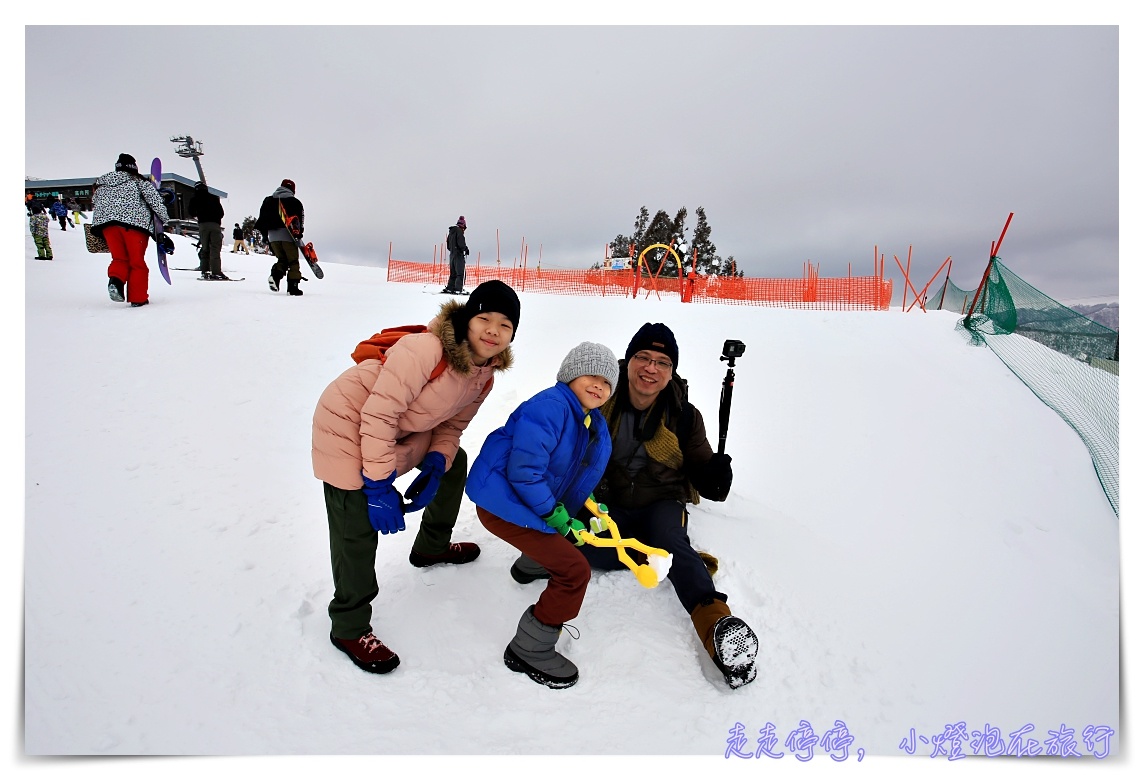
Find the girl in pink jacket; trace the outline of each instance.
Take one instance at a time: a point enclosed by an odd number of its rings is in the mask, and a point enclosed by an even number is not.
[[[331,642],[365,672],[386,673],[397,667],[400,659],[375,636],[370,623],[373,599],[380,593],[375,570],[378,535],[405,531],[404,514],[425,509],[409,558],[411,565],[424,567],[442,563],[465,564],[481,553],[476,543],[450,541],[465,488],[467,457],[459,445],[460,437],[492,388],[494,374],[512,367],[511,347],[519,323],[520,303],[514,291],[498,279],[479,284],[464,304],[454,300],[444,303],[426,331],[403,336],[382,354],[368,339],[353,353],[356,362],[323,391],[313,417],[312,459],[315,476],[323,482],[329,528],[334,595],[328,609],[331,620]],[[393,484],[395,479],[416,467],[421,471],[402,497]]]

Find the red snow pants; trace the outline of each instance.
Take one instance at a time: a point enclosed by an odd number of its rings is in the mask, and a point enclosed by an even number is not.
[[[109,225],[103,228],[102,235],[112,255],[112,260],[108,267],[108,278],[114,277],[126,283],[126,300],[131,303],[142,303],[148,301],[148,285],[149,271],[145,258],[149,237],[148,233],[135,229],[126,228],[120,225]]]
[[[488,531],[511,545],[548,570],[551,577],[532,610],[535,618],[546,625],[559,626],[578,615],[590,580],[591,567],[577,547],[558,533],[545,533],[508,522],[477,506],[476,511],[479,520]]]

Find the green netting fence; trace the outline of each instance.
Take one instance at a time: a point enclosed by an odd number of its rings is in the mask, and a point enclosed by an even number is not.
[[[994,257],[975,307],[974,292],[964,291],[947,281],[930,297],[926,307],[972,314],[959,320],[958,326],[973,344],[986,344],[1042,401],[1057,412],[1078,434],[1089,449],[1098,478],[1115,513],[1119,515],[1119,334],[1059,303],[1028,284]]]

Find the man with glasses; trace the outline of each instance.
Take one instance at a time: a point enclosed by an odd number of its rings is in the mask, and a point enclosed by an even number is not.
[[[747,623],[730,613],[726,595],[716,590],[709,569],[689,541],[687,503],[698,504],[701,496],[714,501],[726,500],[732,481],[731,458],[712,451],[700,412],[687,401],[687,382],[674,372],[679,359],[677,342],[671,330],[662,323],[645,323],[633,337],[619,365],[619,382],[610,399],[600,409],[608,422],[613,448],[606,474],[594,493],[599,502],[606,505],[622,536],[638,538],[641,542],[666,550],[674,556],[668,576],[684,609],[689,613],[700,640],[730,687],[737,688],[754,680],[758,639]],[[625,569],[613,548],[580,547],[594,568]],[[510,571],[518,583],[549,577],[547,571],[522,554]]]

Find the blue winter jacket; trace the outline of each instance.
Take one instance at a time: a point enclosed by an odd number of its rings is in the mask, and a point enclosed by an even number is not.
[[[599,410],[589,412],[590,426],[585,425],[585,414],[569,385],[560,382],[524,402],[511,414],[505,425],[489,434],[470,470],[465,492],[476,505],[509,522],[546,533],[556,533],[541,519],[561,501],[571,516],[578,512],[601,478],[611,453],[611,440],[605,420]]]

